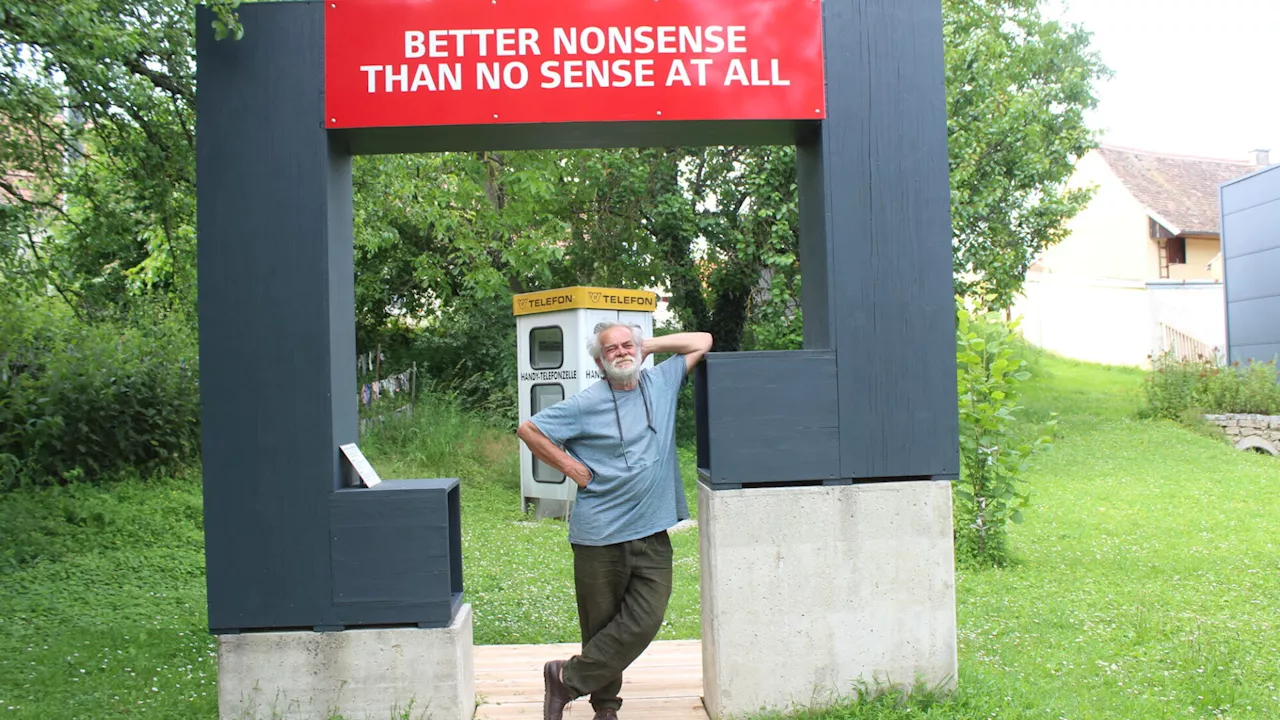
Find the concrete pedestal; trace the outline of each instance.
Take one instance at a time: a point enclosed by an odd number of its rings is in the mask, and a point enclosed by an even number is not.
[[[946,481],[917,481],[842,486],[713,491],[699,483],[704,702],[713,720],[759,711],[825,706],[853,694],[856,684],[910,686],[918,680],[943,689],[955,686],[957,654],[951,491]]]
[[[470,605],[462,605],[450,627],[437,629],[396,628],[392,629],[354,629],[332,633],[302,632],[255,633],[219,636],[219,712],[221,720],[326,719],[339,714],[345,720],[384,720],[405,717],[439,720],[471,720],[475,709],[472,614]]]

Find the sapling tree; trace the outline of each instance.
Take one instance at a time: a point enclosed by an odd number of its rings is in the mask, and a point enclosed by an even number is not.
[[[1007,524],[1020,523],[1031,498],[1024,475],[1032,455],[1050,445],[1057,415],[1027,441],[1028,428],[1018,418],[1020,386],[1031,378],[1026,361],[1017,354],[1016,322],[1004,324],[995,313],[974,316],[962,304],[957,311],[957,391],[959,397],[961,476],[955,487],[956,507],[955,532],[958,553],[982,563],[1001,564],[1008,560]]]

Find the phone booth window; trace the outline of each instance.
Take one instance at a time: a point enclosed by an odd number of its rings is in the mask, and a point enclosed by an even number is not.
[[[561,367],[563,363],[564,350],[563,333],[561,328],[557,326],[551,326],[532,329],[530,335],[530,364],[533,369],[556,369]]]
[[[531,415],[537,413],[541,410],[565,399],[565,394],[563,386],[559,384],[541,384],[531,387]],[[533,461],[533,477],[536,482],[556,484],[563,483],[567,477],[553,467],[545,464],[534,456]]]

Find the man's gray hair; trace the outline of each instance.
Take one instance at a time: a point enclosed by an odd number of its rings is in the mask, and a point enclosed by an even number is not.
[[[634,341],[637,347],[641,346],[643,341],[642,330],[638,325],[615,322],[601,322],[596,325],[593,330],[593,335],[587,346],[588,352],[592,359],[599,360],[602,355],[602,347],[600,341],[600,336],[606,331],[615,328],[622,327],[630,330]]]

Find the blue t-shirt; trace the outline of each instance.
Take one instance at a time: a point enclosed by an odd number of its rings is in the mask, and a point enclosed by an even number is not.
[[[574,544],[599,546],[625,542],[660,532],[689,517],[675,446],[675,416],[679,390],[686,374],[686,359],[677,353],[653,368],[641,370],[638,388],[628,391],[613,390],[606,380],[601,380],[573,396],[541,411],[529,419],[548,438],[589,468],[593,476],[587,486],[578,490],[569,525],[569,541]]]

